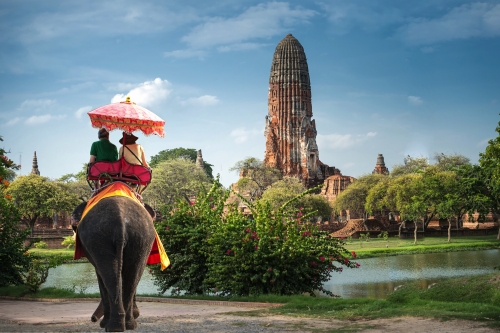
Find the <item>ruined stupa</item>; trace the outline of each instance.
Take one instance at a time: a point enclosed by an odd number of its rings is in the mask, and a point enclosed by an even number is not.
[[[377,159],[376,165],[372,173],[373,174],[379,174],[388,175],[389,173],[389,171],[385,164],[384,158],[382,154],[378,154]]]
[[[40,170],[39,172],[37,160],[36,152],[35,150],[32,164],[32,169],[31,174],[40,175]]]

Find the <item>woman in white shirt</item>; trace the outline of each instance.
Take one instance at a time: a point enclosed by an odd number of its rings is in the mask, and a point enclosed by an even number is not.
[[[119,153],[119,157],[123,155],[126,161],[131,164],[138,165],[142,165],[148,168],[150,168],[146,160],[144,149],[141,145],[136,143],[139,138],[131,134],[125,133],[125,146],[120,147]],[[119,141],[123,146],[123,137]]]

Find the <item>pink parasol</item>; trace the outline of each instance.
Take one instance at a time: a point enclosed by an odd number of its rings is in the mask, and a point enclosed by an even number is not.
[[[164,127],[165,121],[149,110],[130,101],[130,97],[127,97],[126,102],[114,103],[103,106],[88,112],[93,127],[98,128],[105,128],[109,131],[118,129],[128,133],[131,133],[135,131],[141,131],[146,135],[154,134],[164,138]]]

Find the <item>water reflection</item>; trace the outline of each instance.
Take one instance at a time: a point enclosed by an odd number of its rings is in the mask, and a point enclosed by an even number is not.
[[[49,270],[49,274],[46,282],[41,287],[53,287],[71,289],[76,292],[80,292],[88,294],[93,293],[99,293],[99,289],[97,279],[94,268],[90,263],[77,263],[73,264],[65,264]],[[146,268],[138,286],[138,293],[143,294],[157,294],[157,287],[154,285],[152,276]]]
[[[382,257],[356,260],[361,264],[360,269],[345,269],[341,274],[332,272],[332,279],[324,285],[325,289],[345,298],[367,297],[374,298],[385,298],[388,293],[393,290],[396,286],[417,280],[421,282],[423,287],[449,277],[470,276],[487,273],[494,272],[493,267],[500,266],[500,250],[493,250],[457,252],[427,254],[405,255],[389,257]],[[88,263],[79,263],[63,265],[50,270],[47,282],[42,287],[54,286],[60,288],[73,289],[77,292],[92,293],[98,293],[97,281],[93,267]],[[153,279],[146,268],[138,287],[138,294],[157,294],[157,287],[153,284]]]
[[[325,289],[345,298],[367,297],[374,298],[383,298],[397,286],[416,280],[420,281],[423,287],[449,277],[470,276],[494,272],[493,267],[500,265],[500,250],[455,252],[428,254],[405,255],[388,257],[382,257],[357,260],[361,265],[359,269],[347,269],[340,274],[336,273],[332,274],[332,279],[324,285]]]

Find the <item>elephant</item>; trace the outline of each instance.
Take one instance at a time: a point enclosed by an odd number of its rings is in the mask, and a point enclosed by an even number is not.
[[[102,199],[80,220],[87,203],[83,203],[76,207],[71,216],[72,221],[80,221],[78,227],[78,234],[83,252],[95,269],[98,281],[101,298],[101,302],[92,316],[92,321],[96,321],[103,315],[100,326],[108,332],[121,332],[125,330],[134,330],[137,326],[136,319],[140,314],[135,302],[136,289],[143,272],[156,235],[153,223],[153,210],[145,207],[129,198],[121,196],[115,196]]]

